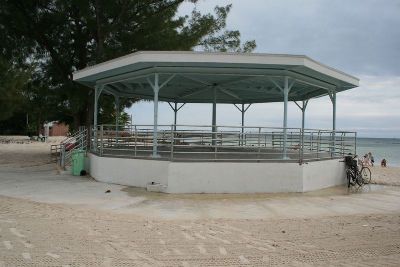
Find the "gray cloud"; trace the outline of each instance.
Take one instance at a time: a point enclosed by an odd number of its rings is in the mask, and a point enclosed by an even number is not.
[[[400,75],[400,1],[394,0],[354,0],[350,1],[342,0],[333,1],[329,0],[254,0],[250,1],[236,0],[220,1],[200,1],[197,8],[205,12],[210,12],[215,5],[224,5],[231,2],[233,6],[228,22],[228,27],[240,30],[244,39],[256,39],[258,45],[257,52],[305,54],[324,63],[355,75],[367,74],[372,75]],[[193,5],[187,3],[181,12],[187,12]]]
[[[257,52],[273,53],[304,54],[323,63],[360,77],[360,87],[337,95],[337,129],[358,131],[359,136],[378,137],[400,137],[400,1],[388,0],[373,1],[369,0],[354,0],[350,1],[340,0],[253,0],[249,1],[237,0],[214,0],[212,1],[199,1],[197,9],[210,13],[215,5],[225,5],[232,2],[233,6],[228,22],[228,28],[241,30],[243,40],[256,39],[258,45]],[[246,114],[246,125],[252,125],[282,127],[283,103],[254,104]],[[307,108],[306,127],[328,129],[332,127],[332,106],[328,97],[311,100]],[[203,104],[188,104],[179,112],[178,123],[211,125],[211,105]],[[240,126],[240,113],[231,105],[217,105],[217,124]],[[129,112],[134,112],[134,123],[151,124],[153,116],[152,103],[137,103]],[[294,103],[289,104],[289,127],[301,127],[301,113]],[[160,124],[172,124],[173,114],[167,104],[160,104]],[[180,11],[184,15],[192,10],[193,4],[185,2]]]

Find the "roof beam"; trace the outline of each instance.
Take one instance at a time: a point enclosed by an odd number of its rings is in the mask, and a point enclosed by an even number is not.
[[[195,95],[199,93],[203,92],[210,89],[212,87],[208,86],[205,86],[207,87],[199,88],[201,89],[197,88],[195,89],[197,90],[192,90],[192,91],[182,95],[178,96],[178,99],[182,98],[186,98],[190,96]]]
[[[237,99],[241,100],[241,98],[237,95],[231,92],[230,90],[219,87],[218,88],[219,90],[227,95],[228,95]]]
[[[187,76],[188,75],[178,74],[179,75],[183,77],[192,81],[193,81],[206,85],[210,86],[213,85],[200,79],[195,78]]]

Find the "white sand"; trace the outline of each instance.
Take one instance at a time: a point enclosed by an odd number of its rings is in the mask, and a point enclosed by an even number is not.
[[[41,143],[21,144],[0,144],[0,266],[398,266],[400,259],[400,187],[365,185],[366,192],[347,192],[345,187],[304,194],[212,195],[171,195],[148,193],[137,189],[94,182],[84,177],[75,177],[65,174],[57,174],[54,165],[48,163],[49,145]],[[398,170],[391,168],[385,169],[373,168],[373,178],[384,177],[383,181],[399,181],[388,177],[398,177]],[[103,193],[110,188],[111,194]]]
[[[385,168],[378,166],[373,166],[375,167],[370,167],[371,171],[372,181],[372,183],[378,184],[391,185],[400,185],[400,167],[385,167]]]

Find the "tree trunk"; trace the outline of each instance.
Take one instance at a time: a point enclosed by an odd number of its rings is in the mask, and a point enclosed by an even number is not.
[[[102,12],[101,5],[99,0],[96,0],[95,3],[96,20],[97,32],[97,45],[96,49],[97,59],[97,63],[100,63],[102,60],[104,56],[104,35],[102,25],[103,20],[102,16]]]
[[[80,112],[77,112],[73,114],[73,131],[77,131],[78,130],[81,123],[80,114]]]
[[[38,114],[37,123],[37,136],[41,135],[40,134],[42,123],[42,118],[41,113]]]

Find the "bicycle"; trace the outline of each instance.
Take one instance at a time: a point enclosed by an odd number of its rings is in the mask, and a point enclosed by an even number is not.
[[[366,166],[362,165],[361,170],[359,170],[358,163],[356,159],[357,155],[353,156],[346,156],[345,158],[345,162],[347,167],[346,171],[346,175],[348,183],[348,187],[357,185],[361,186],[365,184],[369,184],[371,181],[371,173],[370,169]]]

